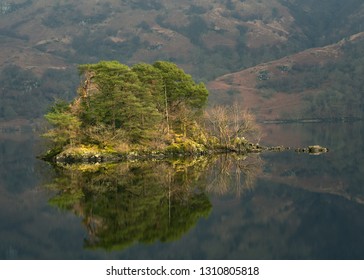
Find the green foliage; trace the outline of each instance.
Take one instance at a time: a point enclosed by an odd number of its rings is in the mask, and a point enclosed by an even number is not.
[[[65,210],[70,210],[83,217],[83,222],[88,232],[88,236],[84,243],[86,248],[103,248],[109,250],[120,250],[137,243],[152,243],[158,241],[165,242],[178,239],[192,228],[203,217],[207,218],[211,210],[211,204],[207,195],[196,186],[205,163],[203,161],[190,166],[185,163],[151,162],[142,163],[140,162],[100,166],[96,169],[82,170],[64,169],[60,171],[59,175],[49,187],[59,193],[50,200],[50,204]]]
[[[56,146],[63,146],[67,144],[73,145],[78,135],[78,133],[81,123],[77,116],[72,115],[67,106],[63,103],[56,103],[55,105],[45,116],[49,123],[53,125],[55,128],[50,130],[43,135],[49,138],[54,142]]]
[[[153,66],[160,71],[161,78],[161,82],[164,88],[165,110],[166,117],[168,118],[168,126],[171,126],[177,133],[181,133],[185,136],[188,136],[190,130],[193,126],[195,121],[202,113],[202,109],[207,102],[208,92],[204,84],[202,83],[196,84],[190,75],[185,74],[183,70],[178,68],[175,64],[168,62],[160,62],[155,62]]]
[[[199,153],[203,153],[205,150],[204,146],[195,142],[191,140],[185,139],[179,143],[175,143],[169,146],[168,147],[166,152],[177,155],[182,153],[183,154],[189,154],[194,155]]]
[[[167,94],[168,102],[171,107],[171,111],[177,111],[182,103],[192,109],[201,109],[206,103],[208,95],[208,91],[203,83],[195,84],[191,76],[186,74],[182,69],[178,68],[175,64],[168,62],[156,62],[153,66],[160,71],[163,84],[166,90]]]
[[[135,73],[130,71],[129,67],[114,61],[112,62],[104,62],[94,65],[85,65],[80,67],[80,71],[92,72],[94,76],[92,78],[98,90],[86,97],[82,99],[82,105],[81,118],[84,126],[92,126],[102,124],[108,126],[114,131],[122,128],[130,137],[130,141],[136,141],[147,136],[146,135],[148,128],[152,128],[157,123],[159,116],[150,103],[151,99],[147,94]]]
[[[56,142],[65,145],[75,143],[76,139],[80,144],[94,143],[101,146],[118,145],[125,143],[144,144],[157,138],[164,139],[172,129],[187,136],[199,115],[207,100],[208,92],[203,83],[196,84],[191,77],[173,63],[160,61],[152,65],[142,63],[129,67],[116,61],[102,61],[96,64],[79,65],[79,73],[84,76],[85,83],[79,89],[80,96],[70,104],[60,103],[55,104],[45,118],[56,128],[45,134]]]
[[[165,242],[179,239],[194,227],[203,218],[208,218],[212,208],[208,193],[241,195],[253,188],[255,179],[262,167],[259,157],[228,157],[224,155],[216,157],[180,158],[167,161],[141,161],[113,164],[87,165],[67,165],[66,168],[58,169],[57,176],[48,187],[57,193],[50,199],[50,204],[61,209],[71,211],[82,218],[82,222],[87,232],[84,245],[88,249],[122,250],[136,244],[144,243]]]

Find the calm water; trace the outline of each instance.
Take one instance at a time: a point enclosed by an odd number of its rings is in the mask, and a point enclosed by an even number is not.
[[[364,145],[364,122],[349,123],[317,124],[264,125],[265,134],[261,142],[276,145],[303,146],[318,144],[331,148],[329,153],[316,156],[291,152],[252,155],[246,158],[225,157],[173,162],[133,163],[117,165],[109,165],[80,172],[71,169],[57,170],[34,157],[42,151],[39,139],[30,133],[18,134],[0,134],[0,259],[238,259],[364,259]]]

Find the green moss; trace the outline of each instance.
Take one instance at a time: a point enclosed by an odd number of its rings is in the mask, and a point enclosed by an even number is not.
[[[181,140],[177,143],[172,144],[166,148],[166,152],[172,154],[196,154],[205,152],[206,150],[205,146],[194,141],[190,139],[183,139],[183,141]]]
[[[72,160],[73,161],[80,161],[87,160],[93,158],[99,159],[103,158],[107,158],[118,155],[116,151],[112,148],[109,147],[101,148],[96,145],[81,145],[83,144],[76,146],[70,146],[65,149],[60,153],[57,156],[58,159],[63,158],[68,158]]]

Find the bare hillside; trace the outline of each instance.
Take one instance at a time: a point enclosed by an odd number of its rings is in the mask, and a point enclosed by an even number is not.
[[[299,53],[233,73],[224,75],[209,83],[209,88],[213,93],[213,103],[222,103],[227,104],[236,101],[253,111],[260,120],[267,120],[303,119],[324,118],[357,117],[362,117],[362,108],[363,104],[362,91],[363,85],[354,77],[360,73],[361,56],[364,43],[364,33],[358,33],[337,43],[323,47],[308,49]],[[352,88],[348,87],[344,88],[335,87],[336,83],[345,84],[355,86]],[[352,105],[354,99],[358,101]],[[357,82],[357,87],[352,80]]]

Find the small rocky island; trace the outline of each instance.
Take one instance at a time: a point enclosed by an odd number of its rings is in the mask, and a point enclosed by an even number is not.
[[[52,146],[42,158],[49,161],[73,163],[78,162],[96,162],[147,159],[210,154],[231,152],[238,153],[261,152],[266,150],[279,151],[290,149],[282,147],[265,147],[254,143],[258,128],[253,116],[236,105],[230,107],[218,106],[206,109],[208,91],[203,83],[197,84],[191,77],[173,63],[160,61],[150,64],[141,63],[130,67],[115,61],[102,61],[96,64],[79,65],[79,71],[83,81],[78,89],[78,96],[71,102],[58,101],[52,107],[45,117],[52,126],[44,135],[51,140]],[[327,149],[319,146],[310,147],[296,150],[300,152],[317,153],[327,152]]]

